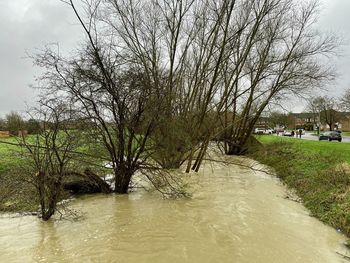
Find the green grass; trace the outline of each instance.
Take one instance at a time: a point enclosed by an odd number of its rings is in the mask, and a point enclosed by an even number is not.
[[[260,162],[272,167],[285,184],[296,191],[303,201],[304,205],[309,209],[312,215],[318,218],[322,221],[338,229],[341,229],[346,235],[350,236],[350,144],[335,142],[325,142],[301,140],[293,138],[289,138],[273,136],[256,136],[263,146],[250,155]]]
[[[0,138],[0,211],[12,212],[31,211],[35,211],[37,208],[35,188],[30,184],[26,183],[27,178],[23,168],[27,164],[22,155],[22,150],[19,146],[7,144],[8,143],[18,143],[17,139],[12,137],[13,138]]]
[[[22,160],[20,156],[21,151],[20,147],[13,145],[5,144],[8,143],[17,143],[17,142],[16,138],[0,138],[0,175],[9,172],[15,168],[19,167],[21,163]],[[1,143],[1,142],[5,142],[6,143]]]
[[[294,138],[285,137],[279,136],[281,137],[273,136],[256,136],[260,142],[264,144],[279,143],[290,143],[293,147],[297,147],[299,150],[305,154],[318,154],[322,155],[328,153],[340,154],[342,159],[346,160],[350,165],[350,144],[344,143],[342,142],[340,143],[336,141],[328,142],[330,141],[322,141],[302,140]]]

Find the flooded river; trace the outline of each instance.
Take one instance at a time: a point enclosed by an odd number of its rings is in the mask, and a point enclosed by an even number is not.
[[[109,195],[88,196],[71,202],[70,207],[83,213],[84,217],[77,221],[57,220],[42,222],[35,217],[0,218],[0,262],[202,262],[281,262],[285,263],[292,262],[349,262],[339,256],[336,252],[347,253],[342,245],[345,238],[333,229],[312,218],[301,204],[284,198],[286,191],[277,180],[260,172],[255,172],[235,166],[212,165],[206,164],[199,174],[192,174],[190,180],[198,185],[192,189],[193,195],[192,199],[172,200],[163,199],[159,194],[142,191],[137,191],[125,196]]]

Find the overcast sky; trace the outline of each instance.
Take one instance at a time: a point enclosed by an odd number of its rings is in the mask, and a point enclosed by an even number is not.
[[[67,51],[75,47],[77,41],[83,37],[81,29],[73,15],[71,9],[58,0],[0,0],[0,117],[12,110],[19,111],[24,111],[27,105],[33,105],[35,101],[35,91],[28,86],[34,83],[35,75],[38,75],[38,69],[33,67],[30,59],[26,59],[26,52],[33,53],[37,47],[39,48],[46,44],[59,42],[60,46],[60,50]],[[322,12],[320,17],[319,28],[328,31],[335,31],[342,36],[350,43],[350,0],[323,0]],[[343,54],[336,61],[339,78],[329,89],[329,93],[334,96],[340,95],[344,89],[350,88],[350,45],[343,47]],[[298,111],[302,110],[302,102],[289,106],[291,110]]]
[[[39,73],[37,68],[33,67],[31,59],[26,58],[26,52],[34,53],[36,49],[42,47],[46,44],[59,42],[61,50],[68,50],[74,47],[76,42],[82,38],[83,34],[72,13],[70,8],[58,0],[0,0],[0,116],[3,116],[11,110],[22,111],[26,109],[26,104],[32,105],[36,100],[35,91],[28,86],[34,83],[35,76]]]

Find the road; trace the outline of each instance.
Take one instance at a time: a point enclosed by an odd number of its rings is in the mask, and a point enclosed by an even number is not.
[[[312,140],[317,141],[318,139],[318,137],[311,134],[314,134],[311,132],[306,132],[305,135],[302,135],[301,139],[308,140]],[[350,136],[342,136],[342,142],[346,143],[350,143]],[[334,141],[334,143],[339,143],[336,141]]]

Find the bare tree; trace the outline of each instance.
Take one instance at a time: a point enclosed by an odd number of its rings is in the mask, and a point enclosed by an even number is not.
[[[0,118],[0,130],[6,130],[6,120],[2,118]]]
[[[13,111],[6,115],[6,128],[10,133],[12,135],[18,135],[24,128],[24,121],[22,117],[16,112]]]
[[[312,97],[307,100],[306,110],[312,114],[313,123],[316,125],[320,125],[320,113],[321,109],[319,107],[318,99]]]
[[[239,62],[233,63],[234,78],[231,85],[233,88],[224,106],[224,128],[226,132],[225,151],[229,154],[240,154],[247,149],[247,141],[256,122],[268,104],[292,94],[300,95],[318,86],[325,81],[329,80],[333,77],[331,69],[320,63],[318,59],[323,56],[328,56],[334,53],[337,46],[337,40],[331,36],[324,36],[314,30],[313,24],[315,23],[317,14],[317,1],[309,1],[298,5],[293,1],[254,1],[253,8],[253,22],[239,43],[241,48],[237,48],[237,56]],[[237,63],[243,68],[237,72]]]
[[[73,117],[74,113],[67,105],[61,101],[53,100],[42,101],[41,107],[33,111],[36,117],[41,120],[41,129],[39,133],[28,138],[23,134],[19,139],[19,146],[22,146],[23,152],[23,157],[28,160],[27,165],[29,165],[28,170],[24,173],[31,176],[31,182],[36,187],[39,199],[41,210],[41,218],[46,221],[57,211],[57,204],[61,197],[63,177],[68,170],[72,169],[73,162],[72,161],[74,153],[78,145],[77,139],[80,135],[79,131],[75,130],[69,128],[70,121]]]
[[[322,64],[320,57],[332,55],[338,43],[334,37],[322,35],[313,28],[317,14],[317,1],[300,2],[283,0],[234,0],[206,1],[192,0],[154,0],[150,1],[132,0],[82,1],[85,13],[80,13],[72,0],[64,1],[72,8],[86,35],[86,46],[81,48],[75,58],[66,59],[53,52],[46,52],[36,61],[49,69],[45,77],[55,89],[64,93],[80,109],[84,119],[91,123],[97,138],[104,146],[114,170],[116,187],[116,192],[125,193],[133,173],[145,164],[149,157],[164,168],[177,168],[187,160],[187,171],[193,169],[198,171],[211,139],[223,133],[225,153],[230,154],[244,153],[255,123],[270,102],[283,98],[289,94],[300,94],[331,78],[331,70]]]
[[[347,89],[343,92],[345,93],[341,96],[340,101],[342,108],[347,111],[350,111],[350,89]]]
[[[268,120],[270,127],[276,127],[278,126],[282,128],[284,127],[288,127],[290,123],[288,116],[288,114],[278,111],[271,111],[268,116]]]
[[[321,96],[317,97],[311,98],[308,104],[308,108],[311,110],[321,123],[327,125],[330,131],[334,129],[336,124],[340,119],[341,118],[341,114],[338,110],[337,104],[334,98],[326,96]]]
[[[160,90],[165,96],[165,104],[159,115],[161,122],[157,127],[154,140],[162,158],[154,157],[164,168],[177,168],[189,157],[189,167],[195,150],[201,143],[204,151],[213,128],[206,125],[207,114],[213,110],[213,100],[220,87],[220,78],[223,72],[221,64],[226,57],[225,51],[229,43],[229,37],[233,38],[236,32],[229,33],[235,10],[238,1],[198,1],[194,0],[182,1],[109,1],[101,8],[105,11],[103,20],[110,28],[124,52],[134,59],[134,62],[141,66],[147,77],[156,90]]]
[[[52,50],[48,50],[36,57],[36,63],[47,68],[47,72],[41,79],[42,90],[47,94],[58,93],[73,105],[75,110],[80,113],[79,119],[85,123],[87,138],[91,138],[96,147],[102,146],[101,157],[109,162],[113,170],[115,185],[115,193],[127,193],[130,181],[136,170],[147,167],[147,160],[153,147],[149,140],[151,132],[154,128],[158,115],[162,94],[157,93],[149,83],[141,69],[118,64],[119,54],[110,53],[108,57],[104,57],[106,53],[111,52],[111,46],[99,48],[91,41],[90,46],[80,51],[79,58],[65,59]]]

